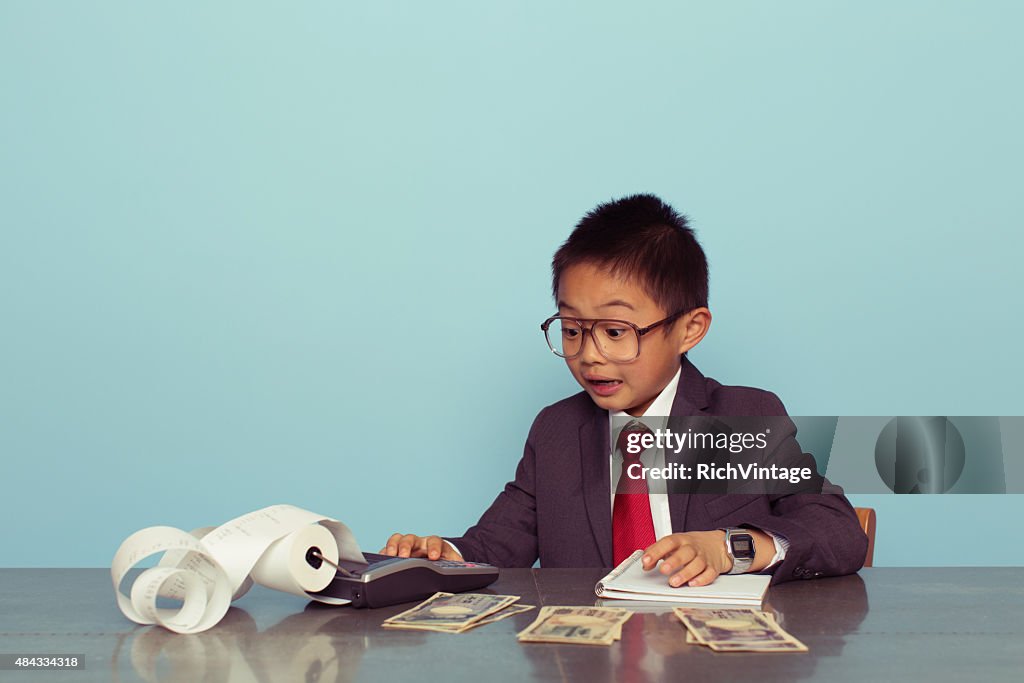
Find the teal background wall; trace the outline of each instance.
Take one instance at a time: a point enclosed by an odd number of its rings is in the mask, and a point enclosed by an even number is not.
[[[171,4],[5,2],[0,11],[0,450],[4,488],[0,566],[105,566],[126,535],[149,524],[201,527],[271,503],[289,502],[344,519],[367,549],[377,550],[390,532],[461,533],[513,474],[530,421],[541,407],[577,390],[567,371],[546,349],[537,325],[550,313],[548,259],[579,217],[598,202],[638,191],[656,192],[690,216],[711,261],[714,325],[692,359],[721,382],[770,387],[794,414],[1024,414],[1019,217],[1022,173],[1021,4],[1012,2],[788,3],[262,3]],[[878,565],[1024,564],[1024,546],[1002,542],[1024,512],[1021,495],[941,497],[853,497],[879,510]]]

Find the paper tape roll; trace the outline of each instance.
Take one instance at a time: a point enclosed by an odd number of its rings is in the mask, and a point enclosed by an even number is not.
[[[233,591],[230,579],[223,568],[198,540],[186,532],[170,527],[151,527],[137,532],[124,541],[115,556],[111,571],[118,606],[128,619],[141,624],[158,624],[178,633],[192,633],[206,630],[219,622],[228,609]],[[146,569],[137,577],[131,586],[129,599],[119,588],[129,570],[146,558],[165,551],[182,551],[188,566],[174,567],[159,566]],[[179,609],[158,608],[158,598],[179,599],[183,601]]]
[[[332,533],[326,527],[316,524],[298,530],[276,541],[270,545],[253,568],[251,574],[255,582],[266,587],[302,596],[308,591],[313,592],[326,588],[335,576],[335,568],[326,562],[317,561],[318,567],[314,568],[307,559],[311,551],[315,549],[334,564],[338,562],[338,545]]]
[[[158,624],[178,633],[197,633],[212,627],[222,619],[232,600],[244,593],[248,582],[254,580],[268,587],[333,604],[344,604],[348,601],[306,595],[324,589],[333,578],[335,570],[328,562],[313,566],[307,560],[308,551],[315,548],[332,563],[342,559],[362,563],[364,559],[350,530],[341,522],[289,505],[276,505],[251,512],[215,528],[201,538],[172,527],[151,527],[132,534],[118,549],[110,568],[118,606],[127,618],[141,624]],[[129,571],[141,561],[157,553],[165,553],[158,566],[145,569],[130,587],[128,596],[122,590],[122,584]],[[177,609],[169,609],[158,604],[160,597],[182,601]]]

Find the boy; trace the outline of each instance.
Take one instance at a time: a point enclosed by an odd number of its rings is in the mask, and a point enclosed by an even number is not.
[[[700,374],[685,355],[703,339],[711,324],[705,255],[683,217],[653,195],[635,195],[601,205],[584,217],[553,258],[553,290],[559,312],[542,325],[551,350],[562,357],[584,391],[545,408],[535,419],[515,475],[476,525],[459,538],[392,534],[382,554],[487,562],[502,567],[530,567],[539,558],[543,567],[607,567],[616,565],[636,549],[644,549],[642,564],[648,571],[657,566],[670,585],[707,585],[722,573],[771,572],[774,581],[853,573],[863,565],[868,541],[841,489],[825,482],[821,494],[655,494],[626,474],[628,448],[611,431],[627,417],[650,421],[653,416],[786,416],[782,403],[773,393],[746,387],[725,386]],[[772,451],[798,453],[792,421],[784,417],[772,423],[787,426],[772,435]],[[642,464],[652,465],[650,448]]]

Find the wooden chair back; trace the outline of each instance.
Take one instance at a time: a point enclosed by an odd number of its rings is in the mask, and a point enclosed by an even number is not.
[[[868,537],[868,545],[864,567],[871,567],[873,564],[873,556],[875,539],[876,523],[876,516],[874,508],[863,508],[857,507],[855,511],[862,528]]]

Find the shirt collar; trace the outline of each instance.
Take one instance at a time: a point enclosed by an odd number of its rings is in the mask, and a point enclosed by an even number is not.
[[[678,386],[680,381],[682,368],[681,367],[663,389],[644,413],[641,417],[666,417],[670,415],[673,403],[677,393]],[[630,417],[625,411],[609,411],[610,418],[615,418]]]

